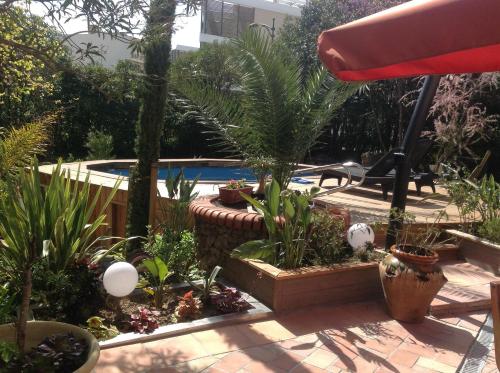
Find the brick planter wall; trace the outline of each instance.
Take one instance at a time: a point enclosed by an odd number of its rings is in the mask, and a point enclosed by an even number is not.
[[[265,238],[267,235],[262,217],[256,213],[223,206],[217,203],[218,195],[199,198],[192,202],[189,209],[195,220],[195,233],[198,244],[197,251],[201,266],[206,270],[210,270],[216,265],[220,265],[224,266],[231,251],[243,243],[252,240]]]

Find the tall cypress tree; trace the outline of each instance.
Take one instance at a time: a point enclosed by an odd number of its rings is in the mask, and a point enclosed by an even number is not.
[[[127,236],[146,236],[147,228],[149,213],[151,166],[159,157],[160,151],[160,139],[165,110],[167,91],[167,73],[169,66],[169,60],[171,48],[171,38],[176,9],[176,0],[152,0],[142,43],[141,50],[144,56],[144,81],[141,93],[141,108],[137,125],[136,151],[138,159],[137,163],[130,176],[128,196],[127,229]],[[137,250],[139,245],[138,239],[130,242],[128,249],[129,253]]]

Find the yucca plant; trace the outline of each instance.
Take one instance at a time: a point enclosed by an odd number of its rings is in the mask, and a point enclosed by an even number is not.
[[[61,170],[61,161],[52,173],[50,183],[44,188],[41,183],[38,164],[35,158],[32,169],[20,173],[16,181],[8,184],[8,194],[0,198],[0,260],[4,266],[3,270],[13,278],[17,278],[22,285],[22,298],[17,326],[17,344],[20,351],[24,350],[26,330],[32,286],[32,265],[42,258],[46,258],[50,269],[56,272],[63,270],[72,263],[90,256],[95,245],[99,242],[100,238],[96,236],[99,228],[104,224],[105,218],[104,212],[111,201],[118,186],[118,182],[103,204],[97,207],[97,203],[100,199],[100,187],[91,197],[89,175],[81,187],[77,181],[72,183],[69,171]]]
[[[185,74],[173,77],[172,87],[187,99],[200,121],[211,127],[215,136],[221,141],[225,151],[231,150],[249,161],[264,157],[272,161],[270,167],[273,177],[278,183],[281,189],[285,189],[298,163],[302,161],[309,150],[315,143],[337,109],[358,89],[359,85],[342,83],[336,80],[323,68],[316,68],[304,82],[301,75],[301,67],[293,57],[287,54],[261,30],[253,28],[239,38],[232,40],[231,44],[235,52],[229,57],[239,78],[240,86],[236,89],[228,91],[218,89],[194,75],[190,77]]]

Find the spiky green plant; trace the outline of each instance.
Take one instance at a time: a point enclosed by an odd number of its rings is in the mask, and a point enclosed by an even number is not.
[[[220,90],[203,80],[187,76],[173,76],[173,86],[196,109],[200,120],[211,127],[225,149],[229,149],[248,160],[263,158],[272,159],[271,172],[282,190],[288,185],[293,171],[317,140],[337,109],[358,89],[359,85],[345,84],[336,80],[323,68],[316,68],[304,82],[301,76],[301,67],[296,60],[285,52],[260,29],[251,29],[240,38],[232,40],[232,47],[236,50],[230,57],[239,78],[240,88],[227,91]]]
[[[16,181],[8,184],[8,194],[0,197],[0,261],[3,266],[2,270],[12,278],[17,279],[22,285],[22,297],[17,327],[17,343],[20,351],[24,351],[26,329],[32,286],[32,265],[44,256],[53,272],[63,270],[70,264],[90,256],[94,247],[100,240],[96,237],[98,230],[105,222],[105,211],[118,187],[118,183],[102,205],[97,208],[97,203],[100,199],[100,189],[91,191],[88,176],[83,185],[71,181],[70,173],[61,169],[61,163],[54,169],[49,184],[44,188],[41,183],[38,165],[36,159],[31,170],[20,173]]]

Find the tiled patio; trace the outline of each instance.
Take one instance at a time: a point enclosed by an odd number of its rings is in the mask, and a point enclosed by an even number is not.
[[[362,303],[333,307],[321,307],[298,311],[267,321],[229,326],[141,344],[102,350],[96,373],[142,372],[340,372],[455,372],[485,319],[487,313],[483,311],[439,318],[429,317],[421,324],[402,324],[388,317],[382,303]],[[494,358],[490,358],[483,372],[496,371]]]

